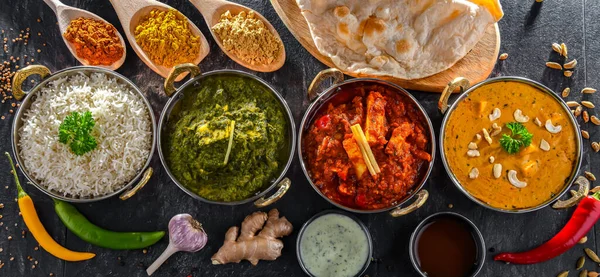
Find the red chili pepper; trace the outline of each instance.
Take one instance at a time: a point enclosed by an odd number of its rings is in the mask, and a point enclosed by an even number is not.
[[[315,122],[315,125],[320,129],[322,129],[328,126],[330,122],[330,116],[328,115],[324,115]]]
[[[594,225],[600,217],[600,191],[593,195],[588,196],[581,200],[578,206],[570,219],[560,232],[547,242],[536,248],[525,252],[515,253],[501,253],[495,256],[494,260],[520,264],[533,264],[543,262],[551,259],[565,252],[574,246],[579,240],[585,236]]]

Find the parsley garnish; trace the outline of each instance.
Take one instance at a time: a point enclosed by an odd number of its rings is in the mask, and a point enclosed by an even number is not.
[[[512,122],[505,125],[511,131],[511,135],[503,134],[502,138],[500,139],[500,143],[503,148],[510,154],[516,153],[520,151],[521,147],[526,147],[531,144],[533,135],[529,133],[525,126],[520,123],[516,122]]]
[[[95,124],[95,122],[90,111],[81,114],[77,112],[73,112],[64,119],[59,128],[59,142],[65,144],[69,144],[71,151],[78,156],[82,155],[96,148],[97,144],[96,139],[90,134]]]

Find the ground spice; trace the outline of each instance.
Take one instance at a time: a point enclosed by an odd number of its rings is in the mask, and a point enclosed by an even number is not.
[[[234,17],[229,10],[221,15],[220,22],[213,26],[212,29],[221,40],[225,50],[231,52],[247,63],[254,65],[261,64],[267,65],[272,63],[278,56],[282,48],[282,43],[280,39],[273,34],[269,30],[260,19],[256,18],[254,11],[246,12],[241,12]]]
[[[101,20],[90,18],[79,17],[71,21],[63,35],[67,41],[74,44],[77,56],[87,60],[90,65],[111,65],[122,57],[124,53],[124,49],[116,28],[112,25]],[[37,53],[42,52],[38,48]]]
[[[172,9],[165,11],[155,9],[141,19],[139,24],[135,29],[135,38],[138,45],[143,49],[146,54],[155,64],[167,67],[172,67],[179,64],[193,62],[199,54],[200,48],[200,37],[191,32],[187,18],[182,14],[176,10]]]

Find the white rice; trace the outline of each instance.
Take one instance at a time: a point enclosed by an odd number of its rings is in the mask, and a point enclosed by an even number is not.
[[[82,73],[68,77],[60,78],[49,83],[40,92],[23,117],[23,125],[19,130],[20,139],[19,144],[20,152],[26,171],[41,185],[56,193],[75,198],[91,198],[109,194],[123,187],[141,170],[150,154],[152,139],[152,124],[146,105],[139,95],[132,91],[127,84],[103,73],[93,73],[88,76]],[[58,142],[59,127],[65,117],[73,112],[82,112],[90,111],[95,121],[95,125],[92,133],[97,142],[97,148],[80,156],[72,154],[69,145]]]

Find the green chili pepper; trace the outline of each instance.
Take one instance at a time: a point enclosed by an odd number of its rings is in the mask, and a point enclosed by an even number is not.
[[[165,231],[149,232],[115,232],[103,229],[93,224],[86,218],[72,205],[66,202],[54,199],[54,204],[55,210],[61,220],[68,229],[83,240],[91,244],[106,248],[119,250],[130,249],[141,249],[152,245],[159,241],[165,235]]]

